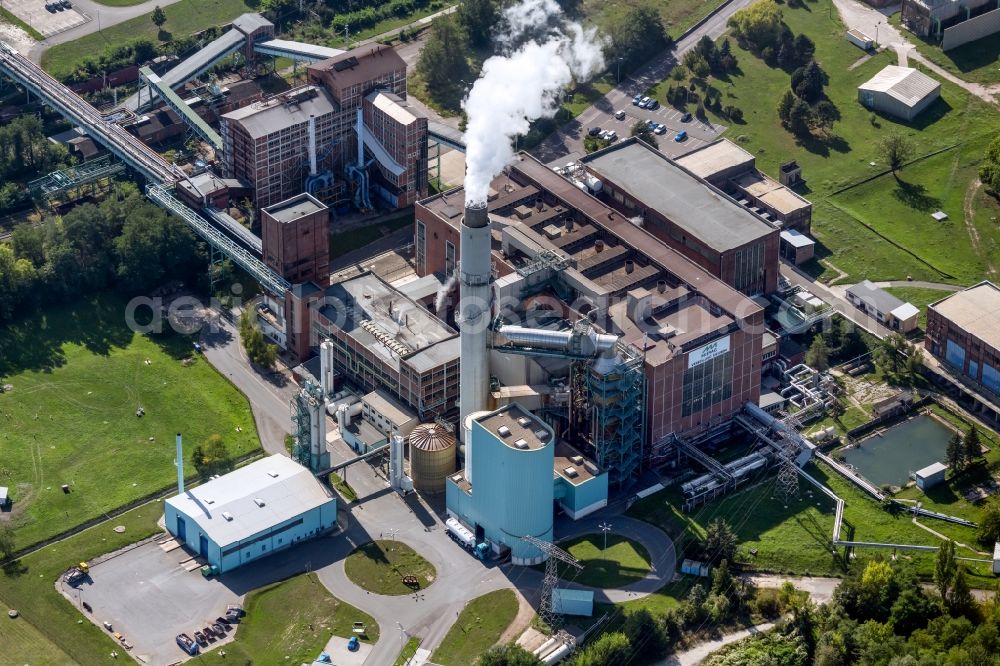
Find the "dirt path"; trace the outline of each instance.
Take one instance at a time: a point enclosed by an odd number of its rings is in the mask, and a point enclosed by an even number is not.
[[[976,253],[982,256],[980,236],[974,224],[974,212],[973,203],[975,196],[982,184],[978,178],[971,183],[965,194],[964,201],[964,213],[965,225],[974,249]],[[985,257],[987,268],[987,272],[991,275],[995,275],[997,271],[989,256]]]
[[[535,610],[531,605],[519,591],[515,589],[514,591],[517,597],[519,606],[518,611],[514,619],[501,636],[498,642],[500,644],[506,644],[514,641],[530,626],[535,614]]]

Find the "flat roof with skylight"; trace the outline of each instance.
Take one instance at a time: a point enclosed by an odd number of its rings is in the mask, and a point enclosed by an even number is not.
[[[487,415],[480,417],[478,423],[506,445],[511,448],[520,450],[531,451],[543,449],[552,440],[553,436],[550,428],[533,414],[516,404],[511,404]]]

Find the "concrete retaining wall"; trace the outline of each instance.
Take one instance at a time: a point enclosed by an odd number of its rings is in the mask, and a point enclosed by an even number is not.
[[[941,46],[942,50],[947,51],[967,43],[981,39],[1000,32],[1000,9],[995,9],[943,30],[943,37]]]

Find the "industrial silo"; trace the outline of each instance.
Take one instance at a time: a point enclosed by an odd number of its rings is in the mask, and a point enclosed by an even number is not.
[[[443,426],[433,423],[425,423],[415,427],[409,436],[410,466],[410,474],[415,490],[427,494],[437,494],[445,491],[445,478],[456,471],[456,441],[454,435]]]

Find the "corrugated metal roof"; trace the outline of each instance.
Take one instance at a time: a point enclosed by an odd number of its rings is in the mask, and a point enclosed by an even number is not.
[[[914,107],[923,99],[940,87],[940,83],[934,79],[913,68],[890,65],[884,68],[871,79],[859,86],[860,90],[876,92],[882,92],[910,107]]]
[[[869,279],[854,285],[847,289],[848,294],[855,297],[863,302],[872,306],[882,313],[889,313],[903,305],[904,302],[891,294],[877,287]]]
[[[217,479],[187,490],[182,494],[168,499],[167,503],[194,521],[202,531],[221,548],[248,538],[333,500],[309,470],[283,455],[273,455],[226,474]]]

